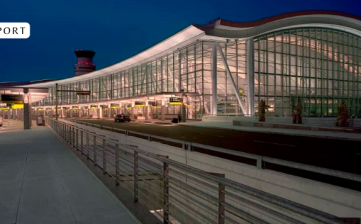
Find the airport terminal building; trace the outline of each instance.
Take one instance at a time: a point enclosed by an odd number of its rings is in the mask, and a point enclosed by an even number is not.
[[[43,110],[48,114],[54,114],[56,101],[58,101],[58,109],[60,116],[77,117],[87,116],[98,117],[110,117],[118,113],[128,114],[137,119],[168,119],[179,114],[185,119],[201,119],[204,115],[225,116],[257,116],[259,103],[263,98],[270,107],[266,116],[281,117],[292,116],[296,104],[301,101],[304,117],[320,117],[337,116],[337,109],[342,100],[346,100],[350,115],[361,116],[361,18],[343,13],[323,11],[301,11],[272,17],[253,22],[234,22],[218,19],[206,25],[191,25],[152,47],[128,59],[100,70],[66,79],[31,85],[29,87],[49,87],[49,93],[45,99],[33,104],[35,110]],[[76,91],[89,91],[90,95],[80,94]]]

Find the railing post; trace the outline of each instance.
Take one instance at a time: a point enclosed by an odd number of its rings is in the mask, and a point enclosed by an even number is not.
[[[138,202],[138,180],[139,170],[138,157],[138,155],[139,157],[138,152],[136,148],[134,151],[134,202]]]
[[[79,132],[78,134],[79,130],[77,127],[76,132],[76,147],[77,151],[81,151],[79,149]]]
[[[218,224],[225,224],[225,205],[224,207],[225,201],[225,184],[221,183],[218,183]],[[209,173],[211,174],[218,177],[225,178],[225,174],[215,173]]]
[[[84,150],[83,139],[83,130],[81,130],[81,135],[80,133],[81,137],[81,153],[84,154]]]
[[[219,190],[218,193],[218,224],[224,224],[225,222],[225,205],[224,207],[225,201],[225,185],[221,183],[219,183],[218,186],[219,186],[218,189]]]
[[[86,132],[86,137],[87,151],[87,159],[89,160],[90,156],[90,152],[89,154],[90,150],[89,138],[89,134],[90,133]]]
[[[76,143],[75,138],[76,137],[75,134],[75,128],[76,127],[72,126],[72,143],[73,147],[76,147]]]
[[[106,174],[107,173],[106,168],[106,140],[104,137],[103,142],[103,174]]]
[[[65,129],[66,141],[69,142],[69,131],[68,130],[69,128],[67,124],[63,124],[65,125]]]
[[[168,165],[165,161],[163,164],[163,181],[164,189],[163,187],[164,193],[163,191],[164,197],[164,205],[163,222],[164,224],[168,224],[169,222],[169,177],[168,179],[169,173],[169,163]]]
[[[120,151],[119,145],[117,142],[115,145],[115,157],[116,159],[115,164],[115,168],[116,182],[115,180],[116,186],[119,186],[120,178],[119,179],[120,174],[119,170],[120,160],[119,155],[120,157],[119,149]]]
[[[98,165],[97,164],[97,160],[96,149],[96,135],[94,135],[93,138],[93,158],[94,166]]]

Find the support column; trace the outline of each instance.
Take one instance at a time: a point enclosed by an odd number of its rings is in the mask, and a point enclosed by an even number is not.
[[[112,107],[111,109],[110,105],[108,105],[108,114],[107,114],[109,119],[110,117],[111,119],[112,114],[111,116],[112,112]]]
[[[69,117],[72,118],[73,116],[73,109],[69,109]]]
[[[217,44],[215,41],[212,46],[212,88],[211,107],[211,114],[214,116],[218,115],[217,114]]]
[[[248,89],[247,96],[248,97],[247,101],[248,111],[248,116],[254,116],[255,114],[254,102],[255,98],[254,89],[254,39],[252,38],[248,40],[247,41],[247,85]]]
[[[101,107],[99,107],[99,112],[98,117],[99,119],[103,118],[103,108]]]
[[[182,122],[186,122],[187,116],[186,105],[183,103],[181,106],[181,118]]]
[[[164,121],[165,119],[165,105],[162,105],[161,108],[161,120]]]
[[[131,110],[131,119],[134,120],[134,107],[132,105]]]
[[[24,129],[31,129],[31,99],[30,95],[29,90],[28,88],[24,88],[24,121]]]
[[[145,120],[149,120],[149,107],[148,102],[146,102],[145,113]]]

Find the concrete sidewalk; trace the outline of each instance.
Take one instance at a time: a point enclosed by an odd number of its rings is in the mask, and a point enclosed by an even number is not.
[[[204,121],[200,122],[189,122],[179,123],[179,125],[192,126],[197,127],[222,129],[240,131],[252,132],[269,133],[289,135],[304,136],[310,137],[327,138],[335,139],[352,140],[361,141],[361,133],[353,133],[335,132],[321,131],[305,130],[289,129],[273,128],[257,127],[235,126],[233,125],[232,121]]]
[[[9,132],[0,132],[0,222],[4,224],[36,224],[40,223],[63,224],[73,224],[122,223],[127,224],[140,223],[128,210],[97,178],[55,135],[48,127],[34,127],[30,130],[20,130]],[[15,121],[10,121],[15,126],[21,126]]]

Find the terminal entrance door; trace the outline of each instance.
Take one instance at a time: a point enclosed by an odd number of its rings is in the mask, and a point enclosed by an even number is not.
[[[193,120],[197,120],[202,119],[202,114],[203,116],[201,97],[199,96],[194,96],[190,97],[187,97],[184,105],[186,106],[186,119]]]
[[[148,116],[152,119],[161,119],[161,107],[162,103],[161,100],[154,100],[156,101],[148,102],[148,105],[152,105],[150,107],[150,116]]]

